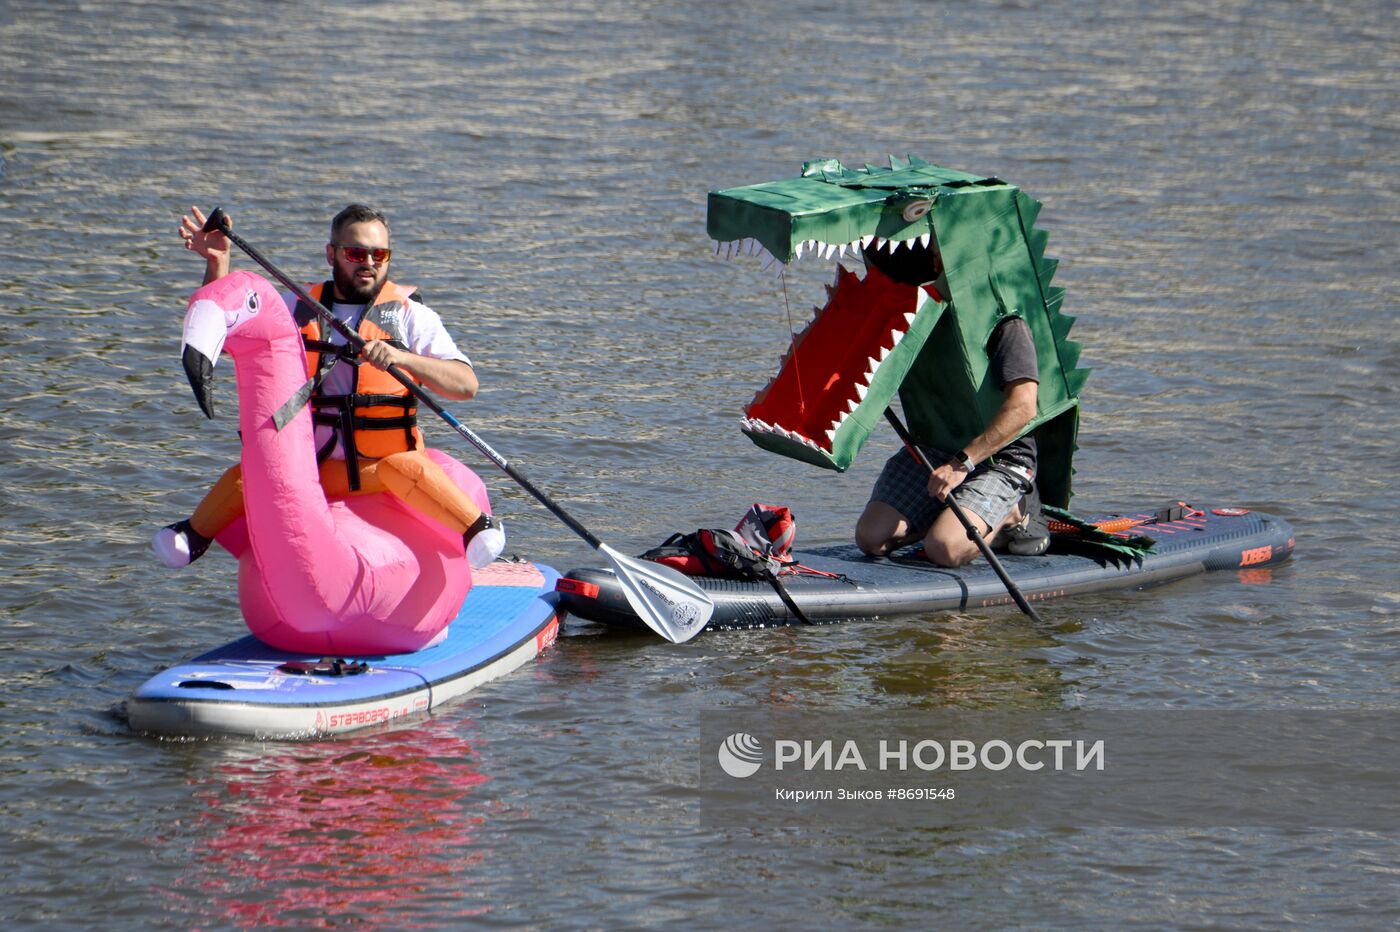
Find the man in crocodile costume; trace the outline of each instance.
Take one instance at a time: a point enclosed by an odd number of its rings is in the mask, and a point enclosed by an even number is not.
[[[912,456],[896,454],[858,525],[857,541],[867,553],[882,554],[923,536],[929,558],[951,566],[968,561],[978,552],[951,514],[934,518],[942,498],[961,485],[969,518],[986,534],[1022,517],[1021,481],[1032,480],[1045,504],[1064,509],[1069,501],[1080,392],[1089,370],[1076,368],[1080,347],[1066,338],[1074,319],[1059,313],[1064,290],[1049,285],[1057,263],[1043,254],[1048,235],[1034,227],[1040,204],[1006,182],[939,167],[913,157],[853,170],[832,159],[806,163],[800,177],[710,193],[708,227],[711,238],[784,265],[807,253],[829,258],[850,252],[867,258],[865,278],[840,267],[827,304],[795,341],[779,372],[745,409],[744,432],[763,448],[844,472],[898,393],[913,436],[936,469],[926,483],[930,506],[888,494],[891,486],[908,485]],[[1018,334],[1020,370],[998,364],[1012,331]]]

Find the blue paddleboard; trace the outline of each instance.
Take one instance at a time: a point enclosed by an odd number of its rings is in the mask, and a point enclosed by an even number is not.
[[[235,736],[288,739],[328,736],[421,716],[485,682],[510,672],[533,658],[556,640],[559,625],[553,592],[559,573],[539,564],[499,561],[474,574],[474,584],[443,642],[420,651],[398,655],[332,658],[274,650],[250,635],[161,672],[140,686],[126,702],[127,717],[134,731],[166,736]]]

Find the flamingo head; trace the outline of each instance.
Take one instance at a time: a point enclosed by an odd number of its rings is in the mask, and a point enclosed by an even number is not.
[[[213,418],[213,370],[230,336],[249,327],[274,308],[279,306],[285,314],[285,305],[276,291],[266,279],[252,272],[236,271],[200,288],[191,296],[183,324],[182,362],[198,404],[207,417]]]

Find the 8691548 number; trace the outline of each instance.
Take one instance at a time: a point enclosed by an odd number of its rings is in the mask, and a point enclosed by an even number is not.
[[[886,791],[886,798],[893,800],[920,800],[929,801],[952,800],[956,798],[955,789],[951,788],[921,787],[894,787]]]

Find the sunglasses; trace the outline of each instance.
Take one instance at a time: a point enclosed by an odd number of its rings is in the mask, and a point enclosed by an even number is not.
[[[392,252],[391,248],[372,248],[360,246],[333,244],[334,247],[343,251],[347,259],[354,263],[364,263],[372,257],[374,264],[383,264],[389,260]]]

